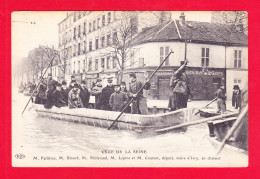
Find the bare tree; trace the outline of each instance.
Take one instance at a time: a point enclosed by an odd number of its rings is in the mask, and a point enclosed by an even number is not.
[[[248,32],[248,13],[245,11],[218,11],[213,13],[212,21],[215,22],[219,22],[224,23],[229,25],[233,24],[234,25],[240,25],[240,30],[244,32],[246,35]]]
[[[108,40],[109,44],[106,44],[110,47],[110,51],[113,55],[114,60],[116,60],[118,69],[119,71],[119,80],[118,78],[119,84],[122,80],[124,70],[127,66],[126,65],[126,61],[133,57],[132,56],[134,49],[131,45],[131,41],[133,37],[137,32],[137,14],[134,12],[125,12],[120,20],[113,26],[111,26],[112,32],[113,32],[112,37],[112,42],[109,42],[109,40]]]

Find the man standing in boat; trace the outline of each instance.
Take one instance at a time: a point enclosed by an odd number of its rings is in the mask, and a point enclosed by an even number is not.
[[[224,113],[226,110],[226,99],[225,88],[225,84],[223,83],[221,83],[221,85],[219,89],[217,90],[216,94],[217,98],[217,102],[218,112]]]
[[[101,103],[100,98],[102,90],[102,86],[101,81],[102,81],[99,77],[96,81],[96,83],[94,87],[93,87],[91,91],[91,95],[95,96],[95,103],[94,108],[97,109],[101,109],[101,105],[102,101]]]
[[[128,102],[128,97],[126,93],[121,91],[120,88],[120,84],[118,84],[114,86],[115,91],[111,96],[109,102],[109,104],[113,111],[121,111]]]
[[[107,79],[107,85],[104,89],[103,87],[100,98],[101,104],[101,110],[107,110],[111,111],[112,109],[109,105],[110,96],[114,93],[114,91],[113,80],[111,79]]]
[[[90,94],[87,88],[86,83],[83,79],[81,82],[80,88],[81,92],[80,93],[80,97],[81,97],[84,108],[88,108],[90,96]]]
[[[179,69],[173,74],[170,80],[170,85],[172,88],[172,94],[170,97],[168,106],[170,109],[170,111],[172,111],[183,108],[187,108],[188,97],[190,93],[189,87],[188,84],[188,77],[186,73],[186,69],[187,61],[181,61],[181,65]]]
[[[126,88],[126,83],[123,81],[122,81],[120,86],[121,90],[121,92],[123,92],[127,94],[128,94],[128,90]],[[128,106],[124,112],[127,113],[131,113],[131,106]]]
[[[148,114],[147,101],[143,94],[143,90],[141,90],[137,95],[137,93],[141,88],[143,85],[144,84],[136,79],[136,75],[134,73],[130,73],[129,76],[130,78],[129,89],[128,93],[129,97],[133,98],[134,99],[132,104],[131,111],[132,114],[140,114],[146,115]],[[145,90],[149,90],[151,85],[150,84],[149,82],[145,84],[144,88]]]
[[[67,84],[64,80],[62,83],[61,90],[61,95],[64,102],[65,100],[66,104],[67,106],[68,104],[68,97],[69,89],[67,89]]]
[[[61,88],[62,84],[58,83],[56,83],[56,90],[53,92],[52,97],[53,101],[53,105],[59,108],[60,107],[68,106],[67,105],[66,101],[64,101],[61,93]]]
[[[80,96],[80,92],[79,85],[76,83],[71,83],[72,87],[72,88],[69,93],[68,96],[68,106],[70,109],[73,108],[82,108],[83,106],[82,100],[81,100]]]

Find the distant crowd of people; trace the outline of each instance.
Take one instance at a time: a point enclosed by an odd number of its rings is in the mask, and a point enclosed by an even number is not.
[[[137,94],[139,90],[143,85],[143,83],[137,80],[135,75],[136,74],[132,73],[128,76],[130,77],[129,90],[126,89],[126,85],[125,81],[120,84],[113,84],[113,79],[107,79],[107,86],[105,87],[102,86],[102,79],[98,78],[95,84],[92,89],[88,89],[85,81],[77,82],[74,76],[71,77],[71,81],[69,85],[64,81],[60,83],[52,79],[52,75],[48,74],[47,82],[40,84],[35,99],[35,104],[43,104],[45,108],[49,109],[53,107],[53,106],[60,107],[68,106],[70,109],[75,108],[92,108],[89,102],[90,100],[90,95],[95,96],[95,100],[94,109],[113,111],[121,111],[128,103],[131,98],[133,98],[133,102],[132,105],[126,108],[125,112],[129,113],[138,114],[148,114],[147,102],[142,90]],[[150,86],[150,83],[146,83],[142,89],[149,90]]]
[[[23,84],[22,82],[19,87],[19,91],[23,92],[26,91],[29,93],[32,93],[33,91],[36,87],[36,86],[35,82],[30,82]]]

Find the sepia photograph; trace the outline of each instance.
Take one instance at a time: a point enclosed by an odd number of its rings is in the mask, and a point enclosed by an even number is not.
[[[12,101],[12,167],[18,167],[248,167],[248,13],[244,11],[13,11],[11,15],[11,57]]]

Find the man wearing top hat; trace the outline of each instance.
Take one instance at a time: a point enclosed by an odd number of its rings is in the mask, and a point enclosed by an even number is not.
[[[63,100],[64,101],[65,101],[68,106],[68,97],[69,89],[67,87],[67,83],[64,81],[62,81],[61,92],[61,96]]]
[[[45,104],[44,105],[45,108],[48,109],[52,108],[53,106],[53,94],[56,89],[56,86],[57,82],[55,81],[50,79],[48,82],[48,88],[46,94],[47,92],[47,99]]]
[[[73,86],[76,82],[75,76],[73,74],[71,77],[71,82],[70,82],[68,90],[70,91],[73,87]],[[72,84],[73,84],[73,85],[72,86]]]
[[[129,89],[128,93],[129,97],[133,98],[134,99],[132,104],[131,111],[132,114],[141,114],[139,113],[146,115],[148,114],[147,101],[145,97],[143,95],[143,90],[141,90],[137,95],[137,93],[141,88],[143,85],[143,83],[142,82],[137,80],[136,77],[137,76],[133,73],[131,73],[129,74],[130,78]],[[149,84],[151,83],[146,83],[144,87],[145,90],[149,90],[151,85]]]
[[[99,77],[96,81],[96,83],[94,87],[93,87],[91,91],[91,95],[95,96],[95,103],[94,108],[97,109],[101,109],[101,103],[100,99],[102,90],[102,86],[101,81],[102,81]]]
[[[88,108],[89,104],[90,94],[88,88],[87,90],[86,82],[83,80],[82,79],[80,86],[80,91],[81,89],[80,94],[80,95],[83,105],[84,108]]]
[[[62,84],[58,83],[56,83],[56,90],[54,91],[52,95],[53,103],[54,106],[59,107],[67,106],[66,100],[65,102],[64,100],[61,93],[61,88]]]
[[[109,105],[110,96],[114,93],[114,90],[113,81],[110,77],[108,80],[107,78],[107,86],[103,88],[101,94],[100,98],[101,106],[101,110],[110,110],[111,112],[112,108]]]
[[[120,88],[120,84],[116,84],[115,86],[114,84],[114,88],[115,92],[111,95],[109,102],[109,104],[113,111],[121,111],[125,106],[128,102],[128,97],[126,93],[121,91]]]

